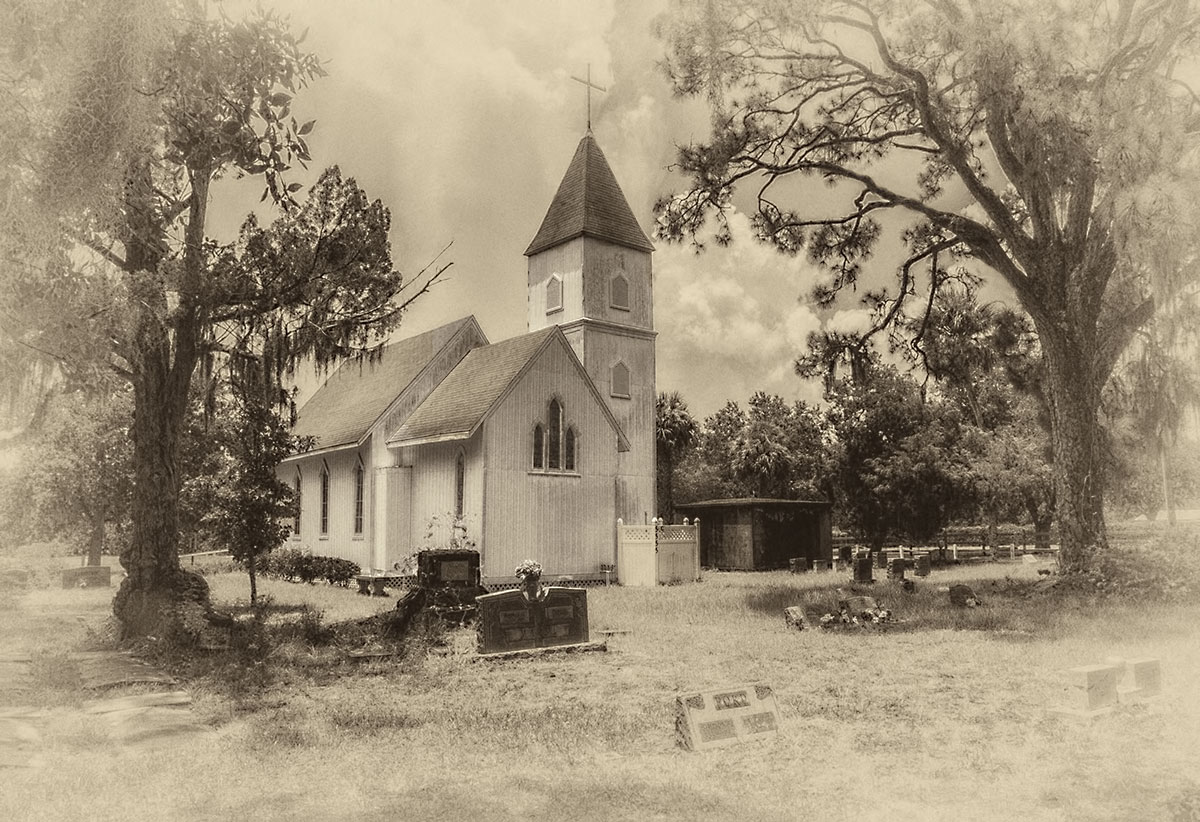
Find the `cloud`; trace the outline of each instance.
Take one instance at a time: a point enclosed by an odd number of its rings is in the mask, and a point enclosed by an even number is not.
[[[743,403],[757,389],[812,402],[819,398],[819,387],[794,375],[793,362],[803,351],[808,334],[822,327],[818,315],[801,300],[817,270],[803,257],[786,257],[754,239],[747,217],[734,211],[729,216],[733,243],[727,247],[712,247],[697,255],[689,246],[660,246],[655,258],[655,320],[658,333],[658,381],[660,390],[680,390],[695,415],[708,416],[730,399]]]

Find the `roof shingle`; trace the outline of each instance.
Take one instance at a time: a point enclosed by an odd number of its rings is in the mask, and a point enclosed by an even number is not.
[[[395,443],[464,438],[471,434],[550,336],[558,330],[556,325],[541,330],[472,350],[398,429],[388,442]]]
[[[316,438],[315,448],[322,449],[357,444],[397,397],[407,388],[434,356],[473,318],[465,317],[421,334],[390,344],[384,348],[380,359],[373,363],[346,362],[341,365],[300,409],[293,434],[300,437],[311,436]]]
[[[589,236],[638,250],[652,252],[654,248],[638,223],[612,171],[599,147],[589,131],[581,140],[540,227],[524,255],[529,256],[582,235]]]

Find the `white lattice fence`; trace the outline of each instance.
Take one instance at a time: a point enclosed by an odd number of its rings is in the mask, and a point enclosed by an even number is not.
[[[699,525],[625,525],[618,520],[618,579],[623,586],[653,586],[657,584],[695,581],[700,577],[699,554]]]

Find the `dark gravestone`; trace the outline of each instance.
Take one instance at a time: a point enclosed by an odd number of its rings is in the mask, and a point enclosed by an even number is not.
[[[806,557],[800,557],[789,559],[789,566],[791,573],[798,574],[807,572],[811,567],[812,560]]]
[[[848,563],[852,558],[852,547],[847,545],[848,546],[840,546],[839,549],[838,560]]]
[[[887,566],[887,555],[885,551],[881,550],[875,554],[875,564],[878,569],[885,569]]]
[[[66,569],[62,572],[62,585],[64,589],[88,587],[110,587],[112,568],[108,566],[83,566]]]
[[[853,583],[870,583],[874,581],[873,576],[872,560],[869,554],[857,556],[853,561]]]
[[[474,593],[480,581],[480,556],[477,551],[451,549],[447,550],[424,550],[417,554],[417,579],[419,586],[427,588],[447,587],[455,588]]]
[[[734,744],[750,739],[778,734],[780,715],[771,687],[753,684],[742,687],[710,691],[677,697],[676,704],[676,731],[677,743],[686,750],[702,750]]]
[[[476,596],[478,648],[480,654],[496,653],[586,643],[589,639],[586,590],[581,588],[548,587],[542,599],[527,599],[523,591],[516,590]]]
[[[957,584],[949,587],[949,595],[951,604],[958,606],[974,607],[980,605],[981,601],[970,587],[962,584]]]
[[[901,557],[896,557],[889,560],[887,566],[887,579],[894,581],[904,580],[905,564],[905,560]]]
[[[923,577],[929,576],[931,569],[931,559],[929,553],[920,553],[915,556],[914,563],[914,576]]]

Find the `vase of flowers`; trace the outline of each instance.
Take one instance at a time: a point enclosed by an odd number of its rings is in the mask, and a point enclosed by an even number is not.
[[[532,602],[543,599],[546,595],[541,583],[542,567],[538,562],[531,560],[526,560],[516,567],[514,574],[521,583],[521,589],[525,599]]]

